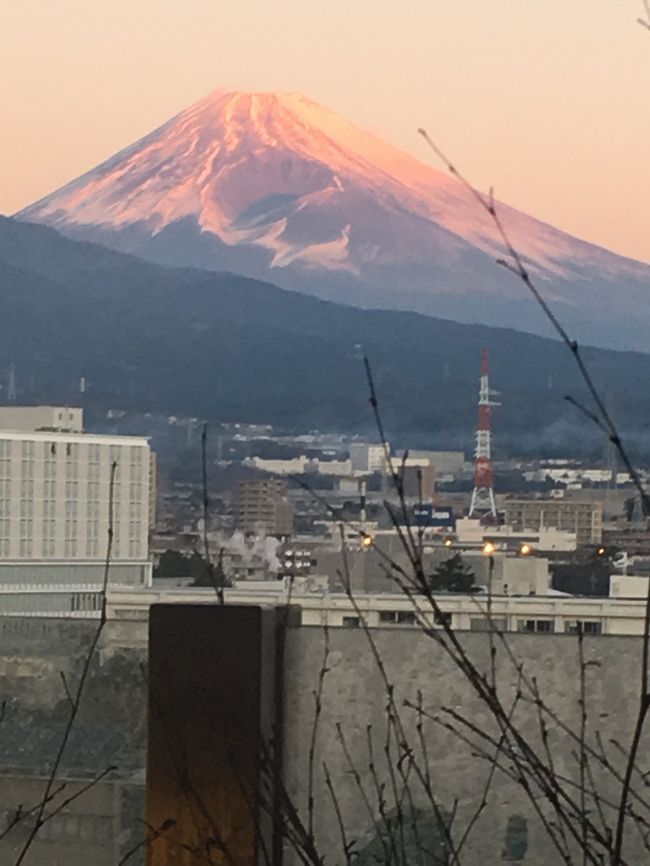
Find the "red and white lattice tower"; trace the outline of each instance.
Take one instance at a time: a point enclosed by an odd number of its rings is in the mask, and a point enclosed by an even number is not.
[[[482,355],[480,385],[478,407],[478,424],[476,434],[474,486],[472,493],[469,513],[469,517],[479,517],[486,522],[495,522],[497,517],[493,485],[493,472],[491,452],[491,412],[492,406],[499,405],[492,400],[493,393],[489,387],[489,366],[487,349],[483,349]]]

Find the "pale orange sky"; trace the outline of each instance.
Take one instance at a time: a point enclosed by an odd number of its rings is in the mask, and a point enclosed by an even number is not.
[[[500,199],[574,234],[636,258],[650,261],[650,33],[634,22],[642,12],[641,0],[344,0],[60,0],[4,0],[0,17],[0,213],[10,214],[84,172],[218,86],[244,90],[298,90],[428,162],[430,155],[414,130],[425,125],[463,170],[483,188],[493,184]]]

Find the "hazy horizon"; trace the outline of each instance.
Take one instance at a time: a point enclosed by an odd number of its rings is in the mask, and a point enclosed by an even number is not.
[[[63,9],[34,0],[7,9],[1,47],[6,67],[0,85],[3,96],[5,134],[0,142],[0,213],[11,214],[97,165],[216,88],[263,91],[298,91],[428,163],[431,156],[414,130],[425,125],[473,180],[484,188],[493,184],[499,199],[577,236],[635,258],[650,260],[645,232],[650,219],[645,146],[650,133],[645,75],[639,74],[650,62],[650,35],[636,24],[641,2],[591,4],[585,0],[547,0],[542,9],[511,0],[494,0],[489,10],[478,0],[461,4],[447,0],[432,5],[416,0],[406,10],[359,1],[353,5],[335,0],[325,9],[310,9],[294,0],[280,0],[270,7],[259,0],[214,3],[207,0],[189,0],[181,7],[169,0],[143,0],[135,9],[124,2],[87,4],[69,0]]]

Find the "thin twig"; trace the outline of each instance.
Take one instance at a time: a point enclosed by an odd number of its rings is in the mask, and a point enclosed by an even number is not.
[[[315,756],[319,723],[321,718],[323,693],[325,679],[329,671],[329,655],[330,651],[329,640],[329,630],[326,624],[324,630],[324,638],[323,657],[318,677],[317,686],[313,694],[314,698],[314,713],[311,732],[308,760],[307,805],[308,818],[307,829],[309,834],[313,839],[314,829],[314,780]]]
[[[342,849],[346,864],[349,866],[352,862],[354,851],[354,843],[348,840],[345,825],[342,814],[341,809],[327,765],[323,762],[323,769],[326,787],[331,799],[335,813],[340,836]]]
[[[173,828],[177,823],[174,819],[168,818],[161,825],[158,829],[151,829],[147,836],[126,852],[115,866],[122,866],[126,863],[142,849],[147,848],[157,839]]]
[[[424,129],[418,129],[420,134],[435,154],[445,165],[450,173],[458,179],[479,205],[489,215],[510,258],[496,261],[517,277],[531,294],[571,355],[595,408],[593,415],[616,449],[638,492],[645,508],[650,512],[650,500],[643,486],[641,479],[630,458],[614,420],[607,407],[583,358],[578,342],[570,337],[543,297],[530,275],[522,257],[511,240],[496,208],[492,193],[488,198],[480,193],[455,166]],[[650,655],[650,581],[647,592],[641,659],[641,679],[638,710],[630,747],[629,757],[623,778],[612,853],[612,866],[621,866],[622,854],[627,807],[633,770],[650,706],[650,695],[648,691],[648,678]]]

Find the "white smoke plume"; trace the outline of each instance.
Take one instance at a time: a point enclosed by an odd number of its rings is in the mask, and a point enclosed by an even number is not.
[[[212,536],[212,544],[214,549],[222,550],[227,554],[241,556],[243,567],[259,566],[263,562],[269,571],[277,573],[281,565],[277,552],[280,542],[275,537],[267,536],[262,529],[257,535],[245,535],[240,531],[236,531],[232,534],[216,533]]]

